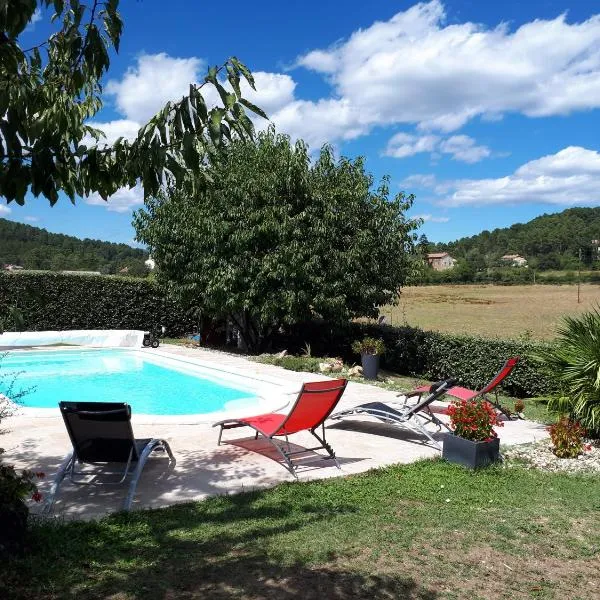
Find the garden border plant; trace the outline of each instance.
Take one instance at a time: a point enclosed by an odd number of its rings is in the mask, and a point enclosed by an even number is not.
[[[382,367],[401,375],[423,378],[434,381],[459,376],[462,385],[475,389],[480,389],[510,356],[521,356],[519,364],[501,386],[506,395],[521,398],[549,396],[558,390],[557,378],[552,371],[530,359],[530,355],[547,352],[552,347],[550,343],[527,340],[498,340],[469,336],[444,334],[411,327],[399,327],[356,322],[338,325],[316,320],[288,327],[277,334],[274,340],[274,350],[286,349],[293,354],[300,353],[303,346],[308,343],[314,356],[339,356],[350,364],[356,359],[351,347],[353,341],[368,336],[382,339],[386,348]]]

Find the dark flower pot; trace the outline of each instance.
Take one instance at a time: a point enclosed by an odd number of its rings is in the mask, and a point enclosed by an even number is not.
[[[377,378],[379,367],[380,355],[375,355],[362,353],[361,356],[361,360],[363,371],[363,377],[366,379],[376,380]]]
[[[0,556],[19,554],[22,550],[27,527],[27,522],[29,511],[25,502],[19,500],[10,506],[5,505],[0,507]]]
[[[469,468],[474,469],[486,466],[500,460],[499,446],[500,442],[499,438],[495,438],[490,441],[473,441],[462,438],[450,433],[446,433],[444,437],[442,457],[450,462],[457,463]]]

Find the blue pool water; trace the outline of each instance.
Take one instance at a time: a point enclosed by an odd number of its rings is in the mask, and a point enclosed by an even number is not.
[[[223,410],[227,403],[247,399],[251,401],[256,399],[256,393],[205,373],[199,375],[184,366],[172,368],[153,363],[151,359],[145,360],[142,352],[114,350],[83,350],[79,351],[13,352],[5,355],[1,362],[3,374],[18,373],[15,389],[35,388],[23,397],[21,402],[23,406],[41,408],[56,408],[59,401],[113,401],[126,402],[131,405],[134,414],[177,415],[208,413]],[[0,381],[0,393],[6,393],[7,389],[1,389],[13,377],[5,377],[5,382]]]

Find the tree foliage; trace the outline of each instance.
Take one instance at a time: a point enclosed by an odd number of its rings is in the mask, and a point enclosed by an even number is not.
[[[573,420],[577,420],[596,437],[600,437],[600,309],[596,308],[580,315],[565,317],[559,330],[557,338],[549,351],[537,355],[538,360],[554,373],[561,385],[562,394],[554,398],[549,405],[552,409],[569,415]]]
[[[263,115],[260,110],[242,97],[240,82],[244,79],[254,89],[254,81],[251,72],[235,57],[229,59],[220,67],[211,67],[201,85],[190,83],[189,94],[177,102],[170,102],[142,127],[133,142],[120,138],[111,145],[101,142],[102,132],[89,125],[89,121],[102,107],[102,79],[109,67],[111,51],[118,51],[122,29],[117,0],[92,0],[87,4],[74,0],[1,0],[0,5],[0,154],[0,196],[23,205],[28,189],[36,196],[42,195],[54,205],[61,190],[72,200],[96,192],[105,200],[122,186],[132,187],[141,181],[146,195],[156,194],[161,186],[168,182],[181,181],[191,166],[197,168],[202,157],[217,150],[224,140],[236,135],[243,138],[252,134],[253,126],[244,109]],[[45,10],[54,9],[52,20],[57,29],[47,39],[30,48],[23,48],[19,40],[37,9]],[[204,85],[214,86],[222,102],[222,106],[208,107],[200,90]]]
[[[249,350],[258,350],[280,325],[318,316],[337,322],[361,316],[377,317],[377,306],[393,302],[408,273],[416,223],[403,216],[414,200],[401,194],[390,200],[387,178],[373,191],[373,177],[365,172],[363,159],[334,159],[332,148],[324,147],[313,166],[306,145],[300,141],[293,145],[288,137],[278,134],[271,128],[259,135],[256,142],[235,141],[209,164],[210,183],[192,193],[186,189],[172,189],[168,194],[147,200],[145,208],[137,213],[134,221],[139,241],[147,244],[158,266],[158,277],[184,306],[197,309],[211,317],[228,317],[236,323]]]
[[[600,268],[598,245],[593,245],[593,240],[600,240],[600,208],[572,208],[556,214],[546,214],[538,217],[527,223],[518,223],[506,228],[498,228],[491,231],[484,230],[480,234],[444,244],[435,244],[435,251],[448,251],[455,259],[464,259],[476,270],[505,265],[499,258],[506,254],[520,254],[528,260],[530,267],[541,270],[568,269],[577,269],[579,262],[579,250],[582,250],[582,261],[586,268]]]
[[[123,244],[89,239],[82,240],[75,237],[61,234],[51,233],[42,228],[32,226],[3,219],[0,219],[0,268],[5,264],[12,264],[35,270],[81,270],[98,271],[108,274],[114,274],[127,267],[127,275],[147,275],[148,271],[145,265],[148,255],[146,251]]]

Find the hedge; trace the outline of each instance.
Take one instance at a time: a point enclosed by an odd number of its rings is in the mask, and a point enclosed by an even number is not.
[[[366,335],[382,338],[387,349],[381,366],[402,375],[424,377],[432,381],[455,376],[460,378],[461,385],[476,389],[482,387],[500,368],[506,359],[512,356],[521,356],[520,362],[501,388],[508,394],[517,397],[533,397],[551,394],[557,391],[557,384],[552,375],[542,370],[530,357],[532,353],[541,353],[549,347],[549,343],[512,340],[498,340],[426,331],[417,328],[357,323],[335,326],[316,321],[299,325],[279,333],[274,341],[275,348],[280,350],[286,348],[289,352],[300,353],[308,343],[314,356],[338,356],[349,362],[359,362],[359,357],[351,351],[351,342]]]
[[[162,325],[166,326],[168,335],[177,336],[191,330],[192,321],[175,303],[167,299],[151,280],[97,275],[76,275],[47,272],[8,273],[0,272],[0,322],[6,317],[9,307],[16,305],[23,313],[25,329],[30,331],[84,329],[140,329],[145,330]]]

